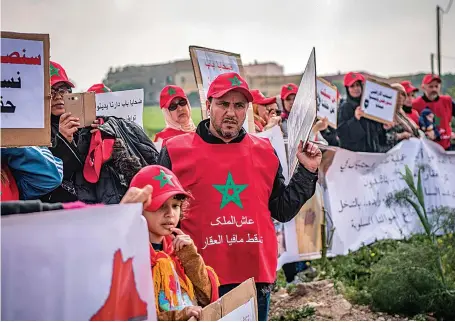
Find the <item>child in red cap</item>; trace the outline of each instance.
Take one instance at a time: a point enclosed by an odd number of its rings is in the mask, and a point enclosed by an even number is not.
[[[131,181],[130,187],[143,188],[150,184],[153,188],[151,201],[144,205],[143,215],[146,219],[149,231],[150,251],[158,320],[174,321],[179,320],[187,320],[193,317],[199,319],[202,310],[201,306],[205,306],[218,299],[218,277],[210,267],[206,266],[202,258],[198,253],[195,245],[190,237],[177,228],[181,215],[183,202],[188,198],[192,199],[192,195],[185,191],[176,177],[170,170],[157,165],[143,167]]]

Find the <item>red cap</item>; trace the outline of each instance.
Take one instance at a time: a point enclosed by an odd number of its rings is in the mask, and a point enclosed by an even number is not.
[[[344,86],[348,87],[352,86],[355,82],[359,81],[362,83],[366,82],[365,81],[365,79],[363,75],[359,73],[354,72],[350,72],[346,74],[344,78]]]
[[[160,107],[163,108],[169,108],[169,106],[173,99],[177,97],[180,97],[188,100],[186,95],[182,88],[174,85],[169,85],[165,87],[161,90],[160,97]]]
[[[250,91],[253,97],[253,103],[255,104],[264,105],[268,105],[274,103],[276,103],[276,97],[270,97],[268,98],[263,95],[258,89],[254,89]]]
[[[51,61],[50,64],[50,78],[51,86],[55,85],[55,84],[60,82],[64,82],[73,88],[75,87],[72,82],[68,79],[66,72],[60,64]]]
[[[297,94],[298,88],[298,87],[296,84],[290,83],[282,86],[281,93],[281,99],[284,100],[291,94]]]
[[[153,186],[152,201],[150,205],[146,210],[153,212],[158,210],[168,199],[177,195],[182,194],[192,199],[194,199],[190,193],[186,192],[173,172],[166,168],[158,165],[150,165],[141,169],[133,178],[130,184],[130,187],[144,188],[147,184]]]
[[[408,94],[413,92],[417,92],[419,90],[415,87],[414,87],[410,81],[404,81],[400,83],[405,89],[406,93]]]
[[[426,74],[428,75],[425,75],[422,81],[422,85],[427,85],[433,81],[436,80],[440,83],[442,82],[440,77],[436,75],[430,74]]]
[[[215,98],[219,98],[231,91],[234,90],[241,92],[247,99],[249,103],[253,101],[253,97],[250,91],[247,83],[239,74],[231,72],[232,73],[225,73],[218,76],[216,78],[210,85],[207,95],[208,99],[213,97]]]
[[[102,83],[98,83],[91,86],[87,91],[88,92],[94,92],[98,94],[101,93],[112,92],[112,90]]]

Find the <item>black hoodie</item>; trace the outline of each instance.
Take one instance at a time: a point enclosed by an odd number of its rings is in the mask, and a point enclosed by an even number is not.
[[[347,89],[346,87],[347,97],[346,101],[341,104],[338,116],[338,123],[337,132],[340,143],[340,147],[356,152],[385,152],[385,142],[386,140],[385,131],[382,124],[375,121],[370,120],[363,117],[358,120],[355,117],[355,110],[360,104],[361,98],[354,98],[349,95],[348,87]]]

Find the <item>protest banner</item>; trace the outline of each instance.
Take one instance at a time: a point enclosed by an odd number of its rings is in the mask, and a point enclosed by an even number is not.
[[[51,142],[50,113],[49,34],[31,34],[8,32],[1,31],[1,132],[2,136],[1,141],[1,147],[30,146],[50,146]]]
[[[438,144],[426,139],[411,139],[403,141],[386,154],[370,153],[358,153],[340,149],[336,153],[326,175],[325,207],[329,210],[335,229],[331,255],[344,255],[361,247],[383,239],[403,239],[423,230],[417,215],[412,208],[395,206],[389,208],[386,204],[387,198],[393,198],[395,193],[408,187],[398,173],[404,173],[406,164],[415,175],[422,166],[422,183],[426,208],[429,215],[433,215],[438,207],[445,206],[455,208],[455,188],[452,182],[455,171],[455,152],[445,152]],[[349,183],[349,189],[345,188]]]
[[[63,97],[65,104],[65,112],[70,112],[73,117],[79,118],[80,128],[86,127],[91,125],[96,119],[95,98],[95,92],[89,92],[87,93],[77,93],[65,94]]]
[[[2,320],[133,320],[156,320],[155,297],[151,272],[149,241],[147,226],[142,214],[142,204],[130,204],[126,205],[94,206],[79,209],[54,211],[2,217],[1,226],[2,241],[1,248],[1,316]]]
[[[215,78],[222,74],[232,72],[237,73],[245,79],[244,70],[240,55],[224,51],[194,46],[189,46],[190,57],[193,67],[196,83],[198,87],[201,104],[202,116],[203,119],[210,118],[210,111],[207,110],[206,105],[207,93],[211,83]],[[249,104],[247,115],[244,125],[245,130],[250,133],[255,133],[254,119],[252,105]]]
[[[110,92],[96,94],[95,98],[96,100],[96,116],[113,116],[126,119],[135,122],[141,127],[143,127],[144,89],[137,89],[133,90]]]
[[[385,83],[378,82],[372,79],[367,79],[364,86],[363,93],[360,105],[364,111],[364,117],[385,124],[389,124],[394,122],[398,96],[398,91]]]
[[[288,119],[288,164],[289,174],[293,174],[298,162],[296,156],[299,143],[303,140],[304,146],[307,141],[317,113],[316,104],[316,65],[315,48],[313,48],[302,77],[296,97]]]
[[[322,118],[327,117],[329,125],[333,128],[337,128],[337,120],[338,98],[338,92],[337,87],[333,85],[324,79],[318,76],[317,81],[317,95],[316,99],[317,111],[317,117]]]
[[[216,301],[203,308],[200,321],[258,321],[258,316],[257,293],[254,278],[250,278]]]

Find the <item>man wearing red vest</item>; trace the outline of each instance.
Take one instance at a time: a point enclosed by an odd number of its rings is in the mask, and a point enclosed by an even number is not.
[[[248,278],[254,277],[257,284],[259,320],[267,320],[271,288],[276,278],[277,256],[277,242],[272,218],[282,222],[287,222],[295,216],[306,201],[314,194],[318,168],[322,154],[318,147],[310,143],[304,147],[300,144],[297,156],[300,164],[291,179],[289,185],[285,185],[281,167],[277,156],[269,141],[247,134],[242,127],[246,117],[248,103],[253,101],[248,85],[242,77],[235,73],[226,73],[217,77],[209,87],[206,104],[212,117],[200,123],[195,133],[190,133],[171,138],[161,150],[159,163],[172,170],[179,179],[185,189],[196,198],[187,205],[181,225],[182,230],[191,236],[207,265],[214,268],[220,279],[220,297]]]
[[[444,149],[448,150],[450,147],[450,141],[452,137],[451,122],[452,116],[455,116],[455,105],[450,96],[444,95],[440,95],[441,87],[441,81],[440,76],[428,74],[423,79],[422,84],[422,88],[424,92],[423,96],[419,97],[413,101],[412,106],[415,110],[421,114],[424,109],[429,108],[435,115],[436,123],[440,136],[438,141],[437,138],[430,138],[437,141]]]

